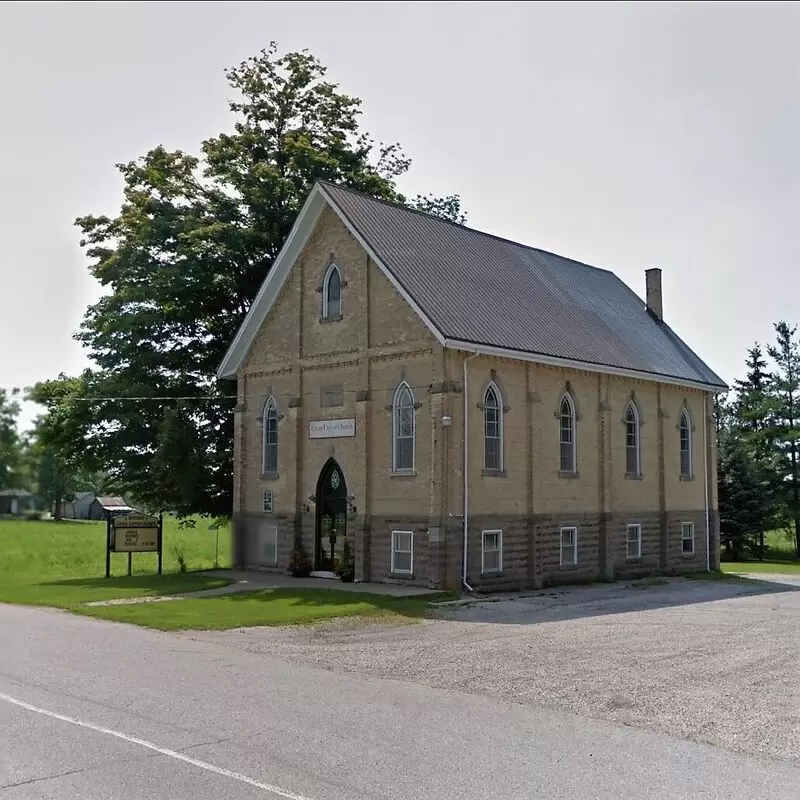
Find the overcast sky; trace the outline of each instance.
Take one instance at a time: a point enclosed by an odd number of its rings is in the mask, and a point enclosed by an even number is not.
[[[641,295],[647,266],[663,268],[665,319],[728,382],[739,375],[747,347],[771,338],[774,320],[800,321],[800,149],[800,5],[759,3],[369,3],[95,2],[91,3],[0,3],[0,343],[0,387],[24,386],[87,365],[73,336],[87,304],[98,297],[72,223],[81,213],[115,213],[121,200],[115,163],[136,158],[157,144],[196,152],[199,141],[231,126],[223,69],[255,54],[273,38],[282,50],[308,48],[329,66],[329,77],[364,102],[364,125],[379,140],[401,142],[415,163],[400,187],[409,192],[460,193],[471,226],[613,270]]]

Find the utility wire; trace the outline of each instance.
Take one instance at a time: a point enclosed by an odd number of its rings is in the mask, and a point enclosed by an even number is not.
[[[156,401],[179,400],[204,401],[215,401],[231,399],[237,399],[239,395],[197,396],[148,396],[140,395],[138,396],[72,396],[43,398],[42,402],[59,400],[72,401],[98,402],[103,401]],[[270,395],[276,397],[319,397],[320,390],[311,392],[304,392],[299,395],[292,392],[271,392]],[[405,384],[412,390],[427,390],[431,384],[427,383],[420,385]],[[341,389],[342,394],[355,394],[362,391],[362,389]],[[379,389],[380,392],[393,390]]]

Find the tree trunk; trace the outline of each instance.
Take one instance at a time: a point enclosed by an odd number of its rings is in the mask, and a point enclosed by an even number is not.
[[[56,493],[54,500],[54,510],[53,515],[54,521],[61,521],[63,512],[63,505],[62,496]]]

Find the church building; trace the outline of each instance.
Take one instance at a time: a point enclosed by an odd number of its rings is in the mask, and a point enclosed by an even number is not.
[[[333,576],[346,538],[354,555],[356,581],[407,582],[432,589],[538,587],[559,582],[705,570],[718,566],[718,525],[713,397],[727,386],[667,325],[662,307],[661,270],[647,269],[645,301],[612,273],[330,184],[317,182],[220,367],[219,378],[236,380],[234,483],[235,562],[250,568],[286,571],[293,548],[302,543],[317,576]]]

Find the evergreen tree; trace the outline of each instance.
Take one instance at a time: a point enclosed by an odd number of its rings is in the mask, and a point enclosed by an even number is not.
[[[769,408],[771,419],[771,430],[779,459],[779,471],[789,519],[794,533],[796,554],[800,558],[800,347],[796,334],[797,328],[789,326],[784,320],[775,325],[776,343],[768,348],[768,353],[775,363],[775,368],[770,377]]]

